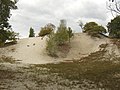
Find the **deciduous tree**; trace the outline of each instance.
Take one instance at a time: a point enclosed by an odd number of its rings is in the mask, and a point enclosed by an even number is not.
[[[86,23],[84,27],[84,32],[85,32],[92,36],[99,37],[99,34],[103,34],[106,33],[106,29],[102,26],[99,26],[97,23],[93,22],[88,22],[90,23]]]
[[[115,17],[115,18],[110,21],[112,22],[109,22],[107,26],[108,28],[109,36],[113,38],[120,38],[120,16],[119,16]]]

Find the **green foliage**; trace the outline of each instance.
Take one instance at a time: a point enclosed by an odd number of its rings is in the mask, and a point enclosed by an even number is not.
[[[55,25],[54,25],[50,23],[41,28],[40,33],[38,35],[42,37],[43,37],[50,34],[50,33],[54,31],[55,27]]]
[[[31,27],[29,33],[29,37],[35,37],[34,29]]]
[[[84,32],[88,33],[90,35],[95,37],[99,37],[99,33],[100,34],[106,33],[106,29],[102,26],[99,26],[97,23],[93,22],[88,22],[90,23],[86,23],[84,27]]]
[[[57,44],[58,45],[62,45],[66,43],[66,41],[70,40],[69,39],[68,29],[67,29],[66,25],[66,21],[64,20],[60,20],[60,24],[56,33],[55,37]]]
[[[56,57],[57,57],[57,51],[59,51],[58,48],[59,47],[66,44],[69,39],[69,43],[70,41],[70,39],[73,35],[72,30],[69,26],[68,30],[66,26],[65,20],[61,20],[60,25],[58,28],[58,29],[55,34],[54,32],[53,32],[48,35],[47,46],[47,48],[46,48],[49,54],[50,55]]]
[[[93,28],[97,26],[98,26],[98,24],[94,22],[89,22],[85,24],[84,27],[84,32],[92,31]]]
[[[8,22],[9,19],[11,15],[10,12],[11,9],[17,9],[17,6],[15,6],[16,2],[17,1],[9,0],[0,0],[0,30],[6,28],[7,28],[7,29],[11,27]]]
[[[72,38],[74,35],[72,31],[73,31],[69,26],[67,31],[69,35],[69,38]]]
[[[69,36],[69,43],[70,41],[70,37],[71,39],[74,35],[71,28],[69,26],[67,31]]]
[[[7,39],[8,40],[9,40],[13,42],[16,42],[17,38],[19,35],[19,33],[15,33],[14,31],[10,30],[0,30],[0,46],[4,46],[4,45]]]
[[[109,36],[113,38],[120,38],[120,16],[115,17],[112,21],[111,19],[111,23],[110,21],[107,26],[108,28]]]
[[[49,55],[53,57],[57,57],[56,53],[57,51],[57,43],[55,41],[55,34],[53,33],[52,32],[49,36],[48,40],[47,38],[47,43],[46,50],[47,50]]]
[[[11,9],[17,9],[17,6],[14,4],[16,4],[16,0],[12,1],[14,0],[0,0],[0,44],[1,42],[3,46],[4,44],[6,41],[6,40],[13,39],[13,35],[14,37],[13,33],[14,34],[12,30],[12,32],[10,31],[11,27],[12,26],[8,24],[10,23],[8,22],[11,15],[10,12]]]
[[[8,38],[8,31],[4,30],[0,30],[0,41],[4,43],[5,43],[5,42]]]
[[[55,37],[57,44],[58,45],[62,45],[66,43],[66,41],[70,40],[69,39],[69,35],[67,31],[67,28],[65,27],[58,27],[58,31],[56,33]]]

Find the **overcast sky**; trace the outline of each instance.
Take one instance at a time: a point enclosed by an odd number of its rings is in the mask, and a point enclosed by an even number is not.
[[[38,33],[40,30],[40,28],[44,26],[48,23],[52,23],[57,26],[58,26],[61,19],[66,19],[67,21],[67,26],[70,26],[74,31],[75,32],[79,32],[81,31],[80,27],[79,27],[77,22],[80,20],[82,20],[84,24],[87,22],[94,21],[101,25],[106,26],[107,22],[110,21],[111,16],[110,12],[106,9],[106,1],[109,1],[107,0],[19,0],[18,4],[17,2],[18,10],[11,11],[12,15],[12,16],[10,20],[10,24],[11,24],[14,31],[19,32],[21,37],[28,37],[29,32],[29,28],[32,27],[34,28],[36,35],[38,35]]]

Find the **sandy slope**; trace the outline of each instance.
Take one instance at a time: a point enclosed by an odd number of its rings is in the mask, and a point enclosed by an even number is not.
[[[92,52],[98,51],[99,49],[99,45],[104,44],[105,44],[109,41],[108,40],[107,38],[102,39],[96,38],[91,38],[91,36],[90,36],[85,33],[77,33],[79,34],[75,34],[73,40],[71,40],[71,49],[69,53],[67,58],[80,58],[84,56],[88,55]]]
[[[18,60],[22,60],[23,63],[31,63],[36,64],[41,63],[39,64],[49,63],[53,62],[55,59],[48,56],[45,50],[46,42],[45,43],[46,39],[45,37],[43,40],[39,37],[34,37],[36,38],[27,38],[19,40],[17,44],[13,46],[5,47],[7,48],[2,48],[4,52],[3,55],[10,56],[11,56],[16,59]],[[10,50],[15,49],[13,52]]]
[[[80,34],[75,34],[74,38],[71,41],[71,49],[66,58],[62,59],[64,58],[58,58],[56,59],[48,56],[45,49],[46,43],[46,38],[43,39],[43,41],[40,37],[28,38],[22,39],[18,41],[18,44],[11,46],[3,48],[0,49],[0,55],[12,56],[13,57],[18,60],[22,60],[23,63],[41,64],[47,63],[58,62],[62,60],[77,58],[80,58],[91,53],[92,52],[98,51],[99,49],[99,45],[103,44],[101,43],[106,43],[109,41],[106,39],[93,39],[89,36],[83,33],[78,33]]]

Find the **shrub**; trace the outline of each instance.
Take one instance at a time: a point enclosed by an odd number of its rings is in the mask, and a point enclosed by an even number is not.
[[[106,33],[106,29],[102,26],[99,26],[97,23],[93,22],[88,22],[90,23],[86,23],[84,27],[84,32],[85,32],[94,37],[99,37],[99,34],[103,34]]]
[[[66,41],[70,40],[69,39],[68,29],[67,29],[66,25],[66,21],[64,20],[60,20],[60,24],[56,33],[55,37],[57,44],[58,45],[62,45],[66,43]]]
[[[55,41],[55,34],[53,33],[52,32],[49,36],[48,40],[47,38],[47,43],[46,50],[47,50],[49,55],[53,57],[57,57],[57,53],[56,55],[57,49],[57,43]]]
[[[35,37],[34,29],[31,27],[29,33],[29,37]]]
[[[54,31],[55,27],[56,26],[50,23],[48,24],[43,27],[41,27],[40,33],[38,35],[41,37],[43,37],[50,34],[50,33]]]
[[[69,44],[70,42],[70,37],[71,39],[74,35],[71,28],[69,26],[67,31],[69,36]]]
[[[9,40],[13,42],[16,42],[17,38],[19,34],[20,33],[15,33],[14,31],[10,30],[1,30],[0,33],[0,46],[4,46],[4,45],[6,42],[6,40]],[[2,31],[3,31],[3,32],[2,33]]]
[[[58,28],[58,30],[55,35],[55,39],[57,43],[57,45],[62,45],[66,43],[66,41],[70,40],[69,39],[69,35],[66,28],[60,28],[62,29]]]
[[[55,32],[57,33],[55,33],[51,31],[49,35],[48,33],[47,45],[46,49],[47,49],[49,55],[51,56],[58,57],[58,51],[59,53],[60,51],[59,56],[61,52],[62,53],[64,53],[65,54],[63,50],[59,50],[67,47],[68,47],[68,49],[70,49],[69,46],[69,44],[66,44],[69,39],[70,42],[70,38],[73,36],[72,29],[69,27],[67,30],[66,24],[64,20],[61,20],[60,25],[58,28],[59,29]],[[53,29],[45,29],[49,31]],[[44,29],[43,31],[45,31]],[[66,50],[68,51],[70,50]]]
[[[107,26],[109,34],[109,37],[114,38],[120,38],[120,16],[115,17],[112,21],[111,19],[111,23],[110,21]]]

